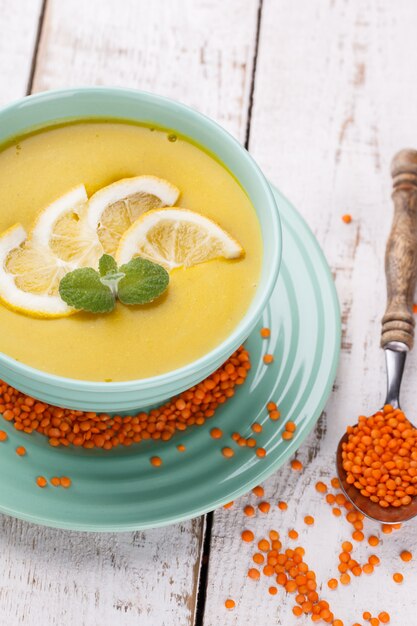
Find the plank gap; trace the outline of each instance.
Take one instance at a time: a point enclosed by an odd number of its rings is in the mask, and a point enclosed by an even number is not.
[[[197,595],[195,614],[194,622],[195,626],[203,626],[207,594],[209,562],[210,558],[211,542],[214,515],[213,512],[209,512],[205,517],[204,536],[202,547]]]
[[[42,0],[41,10],[40,10],[35,40],[31,64],[28,80],[26,91],[26,95],[30,95],[32,92],[33,86],[37,63],[38,53],[44,23],[48,0]]]
[[[214,517],[214,512],[209,512],[205,518],[205,528],[200,567],[194,626],[203,626],[204,622],[205,610],[208,586],[208,579],[210,556],[212,532]],[[263,0],[259,0],[256,21],[256,27],[252,69],[250,80],[250,86],[248,108],[248,113],[245,132],[245,140],[244,145],[247,150],[249,146],[250,133],[254,94],[258,52],[262,17]]]
[[[260,34],[262,18],[263,4],[263,0],[259,0],[259,4],[257,13],[256,24],[255,42],[250,86],[248,110],[248,114],[246,126],[245,141],[244,145],[247,150],[249,147],[251,121],[254,97],[255,85],[255,78],[257,66],[257,62],[259,47]]]

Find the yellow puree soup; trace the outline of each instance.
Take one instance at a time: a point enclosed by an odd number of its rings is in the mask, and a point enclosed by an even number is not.
[[[185,365],[204,355],[228,336],[242,318],[255,293],[260,273],[262,247],[260,229],[254,209],[245,193],[230,173],[206,152],[179,136],[174,142],[167,132],[130,123],[85,121],[51,128],[18,139],[0,152],[0,232],[19,221],[28,230],[36,213],[77,184],[84,183],[89,196],[102,187],[121,178],[149,174],[165,178],[182,190],[177,205],[200,213],[214,220],[239,241],[246,253],[243,259],[235,261],[218,260],[171,272],[169,289],[160,299],[150,305],[131,307],[118,304],[112,313],[105,315],[76,314],[70,317],[52,320],[34,319],[11,311],[0,304],[0,351],[28,365],[57,375],[92,381],[121,381],[154,376]]]

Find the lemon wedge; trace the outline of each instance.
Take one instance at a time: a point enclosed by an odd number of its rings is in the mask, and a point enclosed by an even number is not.
[[[0,235],[0,299],[7,306],[13,310],[35,317],[42,317],[46,318],[61,317],[72,314],[75,310],[70,307],[60,298],[58,290],[60,280],[68,270],[65,263],[59,259],[46,247],[38,247],[29,242],[26,231],[20,224],[16,224]]]
[[[31,244],[38,249],[48,250],[69,265],[67,271],[84,266],[97,266],[99,258],[103,253],[103,249],[95,230],[90,228],[86,219],[88,198],[84,185],[79,185],[60,197],[40,212],[36,219],[30,235]]]
[[[117,249],[120,240],[125,231],[145,212],[155,208],[173,205],[178,198],[180,192],[175,186],[163,179],[153,176],[138,176],[120,180],[105,187],[96,192],[89,200],[87,212],[87,224],[90,230],[96,232],[105,252],[114,255]]]
[[[133,256],[140,256],[148,259],[170,270],[181,267],[188,267],[217,258],[235,259],[243,256],[244,252],[239,243],[218,225],[210,219],[190,210],[175,207],[164,209],[157,209],[146,212],[125,232],[120,241],[115,260],[120,264],[127,263]]]
[[[39,213],[29,236],[19,223],[0,235],[0,299],[10,308],[33,317],[60,317],[72,314],[75,310],[68,306],[59,295],[59,284],[64,275],[77,268],[91,265],[95,268],[103,251],[97,233],[89,228],[85,216],[88,199],[84,185],[79,185],[54,201]]]

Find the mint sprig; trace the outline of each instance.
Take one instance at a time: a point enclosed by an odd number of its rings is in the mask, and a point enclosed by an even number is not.
[[[120,267],[120,273],[124,275],[118,284],[118,297],[121,302],[126,305],[147,304],[163,293],[167,289],[169,281],[169,274],[164,268],[146,259],[137,257]]]
[[[169,274],[164,268],[144,258],[137,257],[118,268],[117,263],[111,255],[105,254],[99,260],[99,272],[91,268],[80,268],[66,274],[60,281],[59,292],[62,299],[69,305],[79,310],[83,310],[93,313],[105,313],[110,312],[114,309],[117,297],[124,305],[142,305],[152,302],[162,294],[167,288],[169,283]]]

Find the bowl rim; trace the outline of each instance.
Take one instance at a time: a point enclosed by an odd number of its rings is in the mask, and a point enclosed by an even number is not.
[[[251,330],[253,320],[258,319],[270,298],[278,276],[282,257],[282,231],[278,208],[273,192],[265,176],[253,158],[242,144],[218,123],[199,111],[168,97],[132,88],[97,86],[89,87],[81,86],[45,91],[26,96],[0,108],[0,124],[2,115],[33,103],[40,103],[62,97],[77,96],[81,94],[100,94],[111,97],[135,97],[150,104],[161,104],[170,108],[175,113],[188,115],[198,124],[203,124],[214,133],[221,136],[223,141],[229,144],[253,171],[258,187],[263,194],[266,201],[263,205],[276,236],[276,245],[273,257],[269,259],[270,269],[263,291],[252,300],[250,316],[248,310],[232,332],[220,343],[201,357],[179,368],[151,377],[113,382],[95,381],[78,379],[56,375],[20,362],[0,351],[0,362],[18,374],[36,381],[78,391],[87,391],[91,393],[109,393],[124,391],[139,391],[143,389],[152,389],[159,386],[179,383],[190,374],[194,374],[206,366],[208,361],[214,362],[221,360],[224,354],[231,354],[240,342],[244,341]],[[204,149],[202,142],[195,141],[196,145]],[[194,141],[192,137],[181,133],[187,139]],[[226,167],[222,159],[218,157],[219,162]],[[39,128],[47,125],[45,121]],[[120,116],[120,120],[129,118]]]

